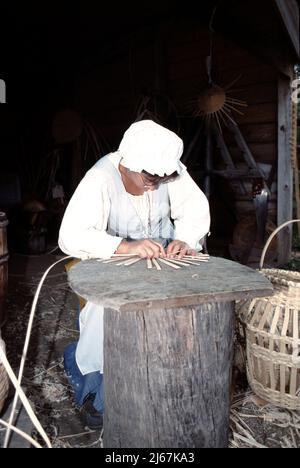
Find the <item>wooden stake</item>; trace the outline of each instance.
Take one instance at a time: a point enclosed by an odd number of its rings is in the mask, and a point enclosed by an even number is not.
[[[137,254],[113,254],[112,257],[128,257],[137,256]]]
[[[157,270],[161,270],[161,267],[157,261],[157,260],[153,258],[152,261]]]
[[[130,259],[131,258],[133,257],[126,257],[128,258],[123,257],[119,258],[121,257],[117,257],[115,258],[111,258],[107,260],[105,260],[101,263],[107,264],[105,263],[112,263],[117,262],[121,260],[124,260],[125,261]]]
[[[123,259],[121,262],[115,263],[117,266],[125,265],[129,263],[127,262],[130,262],[129,265],[130,263],[131,265],[131,260],[137,260],[136,258],[132,259],[130,259],[126,258],[128,259]],[[140,257],[137,258],[140,259]],[[134,263],[133,261],[132,263]]]
[[[190,259],[185,259],[184,257],[184,262],[189,264],[192,265],[199,265],[203,262],[207,262],[207,260],[203,261],[204,260],[200,261],[194,261]]]
[[[179,259],[177,260],[176,260],[172,258],[168,258],[168,260],[166,261],[168,261],[181,266],[190,266],[190,264],[189,263],[185,263],[184,261]]]
[[[169,261],[162,258],[158,258],[158,261],[163,263],[167,265],[173,267],[171,268],[177,269],[181,268],[181,267],[177,265],[170,262]]]
[[[200,258],[204,259],[203,258],[209,259],[209,255],[205,254],[201,254],[203,255],[184,255],[183,258],[190,258],[192,260],[198,260]]]
[[[124,263],[124,266],[129,266],[136,263],[141,260],[143,259],[141,257],[137,257],[139,258],[136,258],[129,260]]]

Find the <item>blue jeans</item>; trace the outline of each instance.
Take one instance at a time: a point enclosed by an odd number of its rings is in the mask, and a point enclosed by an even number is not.
[[[85,400],[89,395],[94,394],[95,398],[93,404],[94,408],[102,414],[104,410],[103,387],[103,375],[99,372],[94,372],[84,375],[80,371],[77,365],[75,357],[77,342],[73,342],[64,349],[64,368],[70,384],[74,391],[75,397],[75,401],[78,406],[82,406]]]

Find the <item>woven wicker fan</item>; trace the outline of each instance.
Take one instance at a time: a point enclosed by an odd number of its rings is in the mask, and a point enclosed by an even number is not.
[[[232,112],[236,112],[242,115],[243,113],[238,110],[237,107],[247,107],[246,102],[241,100],[232,98],[227,95],[232,85],[231,84],[223,88],[217,84],[211,83],[210,85],[202,90],[196,99],[196,103],[194,111],[194,115],[197,116],[204,117],[208,124],[213,119],[214,119],[221,133],[222,132],[221,125],[222,121],[226,126],[226,121],[229,120],[236,125],[236,123],[231,115]]]
[[[229,96],[230,93],[235,92],[232,88],[233,86],[239,78],[237,78],[226,86],[222,87],[213,82],[212,75],[213,42],[213,32],[214,34],[213,25],[214,18],[217,8],[217,4],[213,9],[209,25],[210,49],[206,62],[206,67],[208,78],[208,85],[199,94],[194,102],[194,115],[204,117],[207,122],[210,122],[213,118],[222,134],[221,125],[221,121],[227,126],[228,120],[235,125],[237,125],[230,114],[233,112],[243,114],[237,107],[247,107],[246,102]]]
[[[270,195],[269,180],[267,185],[267,176],[256,161],[234,117],[235,113],[242,115],[241,109],[247,107],[246,101],[232,97],[232,93],[237,92],[234,86],[241,76],[236,77],[232,82],[221,86],[212,79],[213,61],[213,30],[212,25],[217,6],[213,10],[209,26],[210,49],[206,62],[206,67],[208,82],[197,95],[188,105],[192,114],[196,117],[201,117],[205,124],[205,149],[203,190],[209,199],[211,192],[211,175],[214,174],[227,179],[235,192],[253,199],[255,212],[257,220],[256,237],[260,242],[260,246],[263,246],[266,230],[268,200]],[[244,172],[240,173],[233,159],[222,132],[222,126],[231,133],[243,160],[238,162]],[[221,170],[214,167],[214,145],[219,151],[224,163]],[[261,189],[251,193],[245,183],[250,178],[253,182],[257,179]],[[189,148],[185,155],[184,162],[186,162],[203,127],[199,126],[198,132],[193,139]]]

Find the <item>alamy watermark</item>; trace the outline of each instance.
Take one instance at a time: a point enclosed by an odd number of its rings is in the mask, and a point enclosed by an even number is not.
[[[294,90],[293,92],[292,90],[292,100],[295,104],[299,104],[300,100],[300,77],[298,77],[298,78],[292,81],[291,86]]]
[[[4,80],[0,79],[0,104],[2,103],[6,103],[6,84]]]

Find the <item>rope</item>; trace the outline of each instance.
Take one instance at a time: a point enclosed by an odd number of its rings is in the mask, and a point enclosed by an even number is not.
[[[290,224],[291,223],[300,222],[300,219],[294,219],[296,220],[291,220],[284,223],[275,229],[268,239],[263,249],[260,261],[259,269],[261,270],[263,267],[264,260],[266,252],[274,236],[284,227]]]
[[[18,376],[17,380],[2,349],[0,347],[0,357],[16,390],[14,399],[7,427],[3,448],[7,448],[8,446],[10,436],[15,412],[19,396],[32,422],[49,448],[51,448],[51,443],[34,413],[21,387],[21,383],[23,375],[25,362],[27,354],[32,328],[37,303],[42,286],[48,274],[54,266],[63,261],[73,257],[71,256],[66,256],[52,264],[44,273],[39,283],[35,293],[31,308],[27,329]]]

